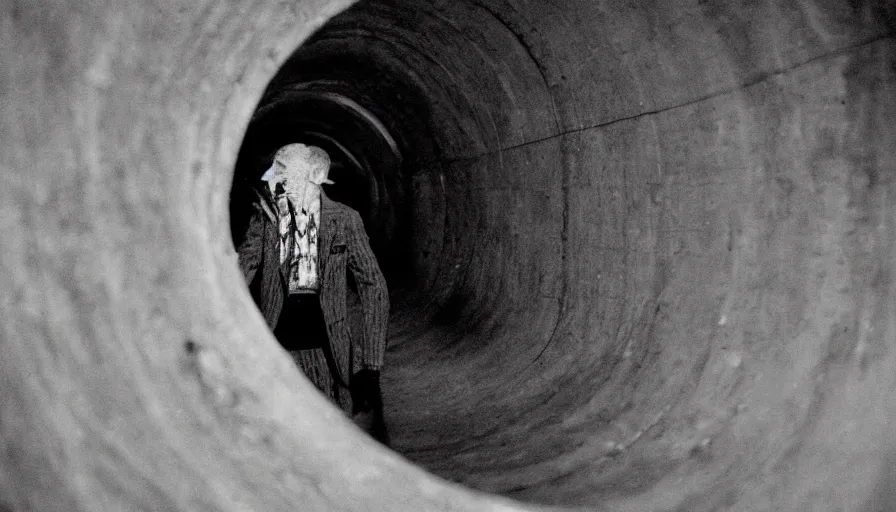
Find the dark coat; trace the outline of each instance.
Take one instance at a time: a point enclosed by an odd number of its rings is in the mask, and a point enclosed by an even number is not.
[[[364,368],[378,370],[382,368],[386,344],[386,334],[389,312],[389,299],[386,283],[370,247],[363,223],[357,212],[347,206],[331,200],[322,193],[318,253],[320,280],[320,302],[330,346],[341,382],[350,382],[352,371]],[[349,407],[348,393],[340,393],[322,349],[289,351],[297,363],[319,389],[344,408]],[[349,271],[353,276],[358,292],[358,302],[363,315],[363,333],[352,333],[350,327],[347,279]],[[300,335],[302,325],[298,326],[293,335]],[[283,323],[290,325],[293,319],[284,318]]]
[[[269,326],[273,330],[279,319],[288,290],[287,285],[287,264],[280,264],[280,244],[277,211],[267,189],[252,186],[249,198],[248,221],[242,237],[237,243],[237,249],[239,264],[254,300]]]
[[[321,289],[320,299],[329,338],[334,350],[347,347],[353,342],[349,328],[347,308],[347,271],[351,272],[357,287],[364,318],[364,331],[361,336],[355,336],[355,345],[360,351],[360,367],[379,370],[383,364],[390,304],[386,282],[370,246],[367,234],[360,216],[356,211],[345,205],[331,200],[322,192],[321,197],[321,217],[318,252]]]

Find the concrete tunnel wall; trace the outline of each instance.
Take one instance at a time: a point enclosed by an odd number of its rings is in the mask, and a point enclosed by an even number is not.
[[[505,2],[370,3],[350,9],[310,40],[294,60],[351,55],[395,80],[393,89],[363,83],[345,91],[383,118],[403,147],[411,193],[413,284],[399,291],[385,382],[387,413],[397,451],[439,476],[527,501],[611,510],[888,510],[896,500],[894,409],[893,181],[896,115],[894,9],[888,2],[746,2],[510,3]],[[526,506],[464,489],[428,475],[361,436],[291,368],[243,292],[227,227],[227,190],[243,131],[270,77],[312,30],[345,5],[320,2],[280,5],[249,1],[227,5],[63,3],[49,10],[13,3],[2,17],[3,86],[2,291],[3,328],[0,507],[12,510],[181,509],[187,510],[339,510],[512,509]],[[271,88],[284,91],[315,67],[288,64]],[[389,99],[389,90],[408,91],[413,100]]]

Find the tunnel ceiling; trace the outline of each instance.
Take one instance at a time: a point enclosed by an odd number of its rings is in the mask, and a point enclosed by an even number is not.
[[[395,138],[405,159],[400,182],[406,193],[412,285],[395,296],[385,389],[396,450],[439,475],[478,488],[544,504],[581,505],[659,499],[707,510],[810,501],[839,479],[837,468],[859,468],[869,490],[879,469],[894,462],[886,453],[854,455],[842,447],[883,442],[882,421],[854,422],[856,416],[886,418],[894,408],[883,389],[892,389],[892,298],[871,283],[888,282],[893,238],[892,182],[894,107],[893,7],[881,2],[631,2],[373,1],[359,3],[330,21],[291,57],[270,85],[262,104],[311,84],[353,99],[376,115]],[[818,466],[829,468],[798,495],[782,496],[782,471],[798,474]]]

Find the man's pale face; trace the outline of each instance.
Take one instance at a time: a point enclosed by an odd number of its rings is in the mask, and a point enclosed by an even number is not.
[[[276,185],[280,182],[280,177],[282,173],[278,171],[278,163],[275,161],[262,177],[262,180],[266,182],[268,186],[272,193],[274,193],[276,189]]]
[[[294,164],[292,169],[288,169],[285,163],[279,159],[274,161],[273,166],[273,177],[267,182],[272,192],[275,192],[277,184],[282,184],[284,188],[289,188],[286,186],[291,185],[295,188],[308,181],[306,176],[310,174],[301,167],[308,167]]]
[[[301,161],[282,167],[284,185],[288,190],[291,189],[296,191],[303,190],[310,186],[317,187],[322,183],[326,181],[326,172],[321,172],[321,169],[317,168],[310,163],[305,161]]]
[[[329,169],[300,158],[296,158],[292,161],[285,161],[279,158],[274,161],[270,172],[265,175],[272,175],[268,182],[270,188],[274,193],[279,182],[290,195],[303,196],[310,187],[317,188],[324,183],[332,184],[327,178]]]

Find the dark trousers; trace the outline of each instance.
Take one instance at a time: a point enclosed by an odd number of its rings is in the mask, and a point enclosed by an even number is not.
[[[340,391],[340,381],[337,380],[338,370],[329,341],[326,324],[318,294],[291,294],[286,300],[277,326],[274,333],[279,342],[292,356],[296,363],[317,388],[337,404],[344,408],[343,400]]]
[[[274,332],[278,340],[290,353],[296,363],[316,387],[347,413],[352,409],[353,419],[357,425],[382,443],[388,445],[389,439],[383,417],[383,407],[378,372],[373,376],[363,371],[357,374],[358,378],[351,381],[354,386],[353,391],[340,393],[341,387],[346,385],[342,378],[337,376],[339,371],[329,341],[326,326],[318,295],[310,294],[294,294],[287,298],[277,326]],[[351,365],[351,355],[349,354],[349,365]]]
[[[320,348],[328,342],[327,328],[318,294],[293,294],[288,296],[285,302],[277,325],[274,331],[275,336],[284,348],[291,351]]]

